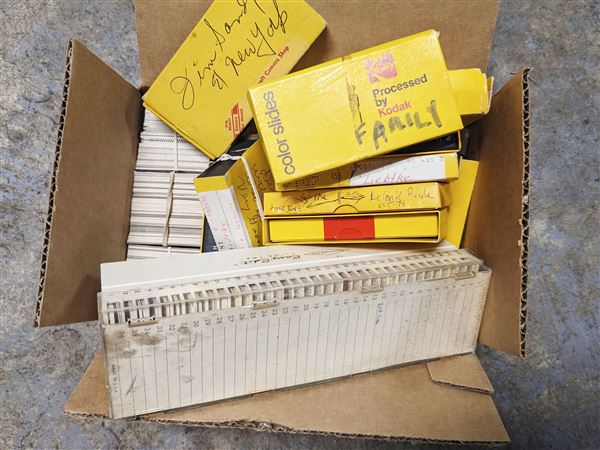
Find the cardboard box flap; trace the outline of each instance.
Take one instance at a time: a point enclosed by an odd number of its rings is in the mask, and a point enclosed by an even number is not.
[[[432,380],[437,383],[450,385],[470,390],[488,393],[494,393],[493,387],[486,374],[477,357],[472,353],[470,354],[450,357],[428,362],[427,367]]]
[[[50,186],[49,206],[44,237],[35,326],[63,324],[97,319],[96,295],[100,288],[100,263],[124,259],[132,184],[132,174],[135,162],[140,110],[140,95],[137,90],[77,41],[72,41],[69,45],[63,97],[54,166]]]
[[[440,39],[447,64],[450,69],[478,68],[485,72],[499,6],[498,0],[488,0],[484,2],[474,2],[470,0],[447,2],[424,1],[420,2],[399,2],[387,0],[341,2],[334,0],[308,0],[309,4],[327,21],[327,28],[297,65],[298,69],[310,66],[432,28],[441,32]],[[137,0],[135,4],[142,88],[148,87],[154,80],[205,12],[211,2],[203,0],[183,1]]]
[[[99,350],[94,357],[75,390],[65,405],[65,412],[73,414],[96,416],[108,416],[108,394],[106,384],[105,362],[103,352]]]
[[[212,404],[207,406],[150,415],[140,418],[145,420],[212,426],[248,428],[263,431],[282,431],[339,435],[349,437],[371,437],[393,439],[433,440],[440,442],[462,442],[503,443],[509,440],[490,394],[475,392],[432,381],[425,363],[358,375],[333,382],[274,392],[268,392],[237,400]],[[98,353],[65,407],[67,414],[106,416],[108,412],[108,399],[106,391],[103,353]],[[473,358],[456,359],[451,365],[460,372],[467,372],[473,368]]]
[[[494,270],[483,316],[479,342],[512,354],[525,356],[527,297],[527,282],[529,222],[529,107],[528,75],[530,69],[526,68],[518,72],[493,98],[490,112],[480,122],[478,150],[479,168],[472,198],[463,242],[465,247],[475,252]]]

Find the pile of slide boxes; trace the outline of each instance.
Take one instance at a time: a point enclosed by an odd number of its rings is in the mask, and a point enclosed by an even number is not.
[[[144,97],[146,111],[134,179],[128,259],[175,255],[155,262],[134,261],[102,265],[102,293],[99,308],[109,377],[111,416],[125,417],[313,382],[414,361],[470,352],[475,346],[490,274],[479,258],[459,249],[478,163],[465,159],[467,124],[487,113],[492,82],[478,69],[447,71],[437,32],[429,30],[255,86],[237,86],[248,93],[248,104],[233,106],[237,119],[233,134],[219,128],[202,130],[186,115],[193,102],[182,109],[174,100],[173,77],[169,91],[163,83],[199,43],[188,38]],[[201,372],[215,373],[217,365],[225,373],[229,359],[235,373],[243,367],[244,383],[227,393],[208,398],[193,389],[184,397],[179,379],[179,404],[136,405],[135,395],[148,397],[147,371],[132,348],[144,358],[144,338],[129,327],[144,326],[148,340],[165,340],[165,367],[154,367],[155,378],[150,390],[157,400],[170,383],[158,381],[156,373],[182,370],[181,357],[192,360],[192,336],[207,344],[206,354],[225,354],[222,364],[200,357]],[[298,381],[296,372],[279,382],[279,354],[298,362],[303,345],[306,361],[316,359],[317,349],[309,350],[311,310],[331,308],[327,314],[328,328],[314,332],[344,344],[332,346],[330,359],[343,361],[349,347],[354,352],[355,339],[340,341],[340,328],[359,336],[362,321],[365,335],[384,337],[404,327],[409,331],[402,345],[413,347],[427,336],[438,338],[426,351],[398,359],[381,353],[380,345],[361,350],[361,360],[345,369]],[[273,351],[266,355],[266,367],[272,367],[272,386],[246,388],[246,376],[257,377],[248,364],[258,357],[258,333],[273,328]],[[242,134],[240,111],[250,106],[259,136],[245,152],[227,153],[236,136]],[[361,253],[335,246],[325,251],[310,247],[284,247],[288,244],[350,244],[354,243],[410,243],[411,247]],[[206,215],[217,250],[233,250],[230,255],[184,256],[193,248],[201,250]],[[190,333],[188,342],[174,334],[178,349],[168,347],[169,334],[157,320],[175,330],[205,323],[206,329]],[[281,348],[281,334],[303,324],[302,332]],[[411,312],[395,316],[399,297],[405,295]],[[321,19],[303,3],[314,20],[313,40],[321,29]],[[258,272],[242,269],[245,264],[258,264]],[[454,347],[440,345],[453,335]],[[344,74],[344,89],[339,89],[339,73]],[[197,149],[170,129],[179,130]],[[258,327],[253,342],[248,327]],[[275,263],[288,259],[295,261],[290,265]],[[357,313],[357,323],[351,323],[352,313]],[[229,332],[241,338],[225,339]]]
[[[248,94],[261,139],[237,161],[220,161],[194,181],[214,237],[220,249],[243,248],[262,245],[417,242],[436,243],[446,239],[459,248],[477,171],[478,163],[462,157],[466,154],[468,130],[463,126],[488,113],[492,83],[479,69],[446,70],[436,31],[428,31],[354,54],[351,58],[334,61],[249,88]],[[355,106],[348,106],[348,93],[331,74],[343,73],[352,89]],[[397,61],[412,60],[412,66],[399,69]]]
[[[143,129],[141,133],[134,175],[127,257],[129,259],[136,259],[176,254],[200,252],[202,243],[204,218],[203,211],[193,188],[192,180],[198,173],[202,173],[208,166],[211,160],[178,135],[149,111],[145,110]]]
[[[139,259],[160,257],[179,254],[191,254],[217,250],[210,229],[205,222],[203,211],[193,183],[194,178],[206,170],[211,163],[209,158],[175,132],[151,112],[145,109],[143,128],[141,133],[134,175],[129,234],[128,239],[127,259]],[[233,156],[243,153],[257,138],[255,130],[248,129],[231,147],[228,153]]]

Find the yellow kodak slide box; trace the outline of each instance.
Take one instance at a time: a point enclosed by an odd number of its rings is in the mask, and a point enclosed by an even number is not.
[[[282,184],[317,173],[458,131],[463,128],[436,31],[430,30],[319,65],[251,88],[249,94],[255,120],[276,184]]]
[[[449,183],[449,188],[451,196],[453,200],[448,210],[448,230],[445,239],[457,247],[460,247],[466,222],[467,216],[472,195],[476,180],[479,162],[463,159],[460,161],[459,174],[457,179]]]
[[[407,212],[354,215],[318,216],[265,217],[263,229],[264,245],[281,244],[318,244],[407,242],[425,242],[436,243],[445,237],[447,226],[447,207],[440,210],[428,211],[413,211]]]
[[[218,249],[223,250],[239,248],[246,248],[261,245],[262,219],[261,198],[265,191],[270,191],[274,188],[270,170],[264,154],[260,140],[257,140],[240,158],[222,160],[217,162],[210,167],[201,175],[194,180],[195,187]]]
[[[444,153],[442,154],[414,155],[385,155],[356,162],[352,164],[333,169],[290,182],[275,188],[280,191],[299,191],[316,189],[407,183],[434,181],[446,181],[456,179],[458,175],[458,153]]]
[[[247,98],[247,88],[270,78],[286,74],[290,71],[326,26],[324,19],[303,0],[239,0],[235,1],[214,1],[144,96],[144,106],[211,158],[215,158],[226,152],[235,138],[252,118]]]
[[[338,214],[352,214],[363,213],[437,209],[442,208],[450,204],[450,192],[447,184],[434,182],[424,183],[403,184],[330,189],[303,191],[281,192],[264,192],[264,199],[265,216],[296,215]]]

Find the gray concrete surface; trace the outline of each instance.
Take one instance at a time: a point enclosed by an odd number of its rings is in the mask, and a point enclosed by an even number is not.
[[[477,350],[496,389],[495,398],[515,448],[600,448],[598,328],[599,271],[598,200],[600,175],[599,154],[599,2],[595,1],[502,2],[489,67],[501,86],[523,64],[533,65],[532,84],[532,174],[528,358],[522,360],[482,347]],[[2,26],[0,114],[2,155],[0,220],[2,224],[1,261],[1,448],[232,448],[236,447],[303,448],[414,448],[414,444],[351,440],[315,436],[263,433],[67,417],[61,409],[99,346],[97,324],[89,323],[60,328],[32,329],[43,230],[62,87],[65,49],[69,37],[76,37],[135,85],[139,82],[132,2],[84,1],[3,0],[0,4]]]

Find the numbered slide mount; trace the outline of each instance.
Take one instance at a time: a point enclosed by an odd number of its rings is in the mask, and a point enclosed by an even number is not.
[[[439,247],[433,250],[393,251],[387,250],[283,246],[255,248],[221,253],[173,257],[162,260],[163,268],[151,259],[103,265],[103,291],[99,296],[100,321],[106,360],[111,417],[120,418],[208,403],[278,389],[325,381],[406,363],[471,352],[475,347],[491,272],[469,251]]]

